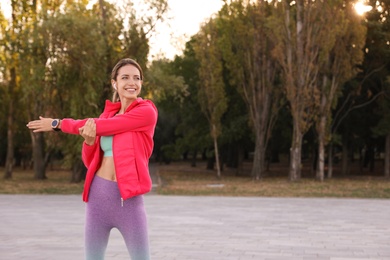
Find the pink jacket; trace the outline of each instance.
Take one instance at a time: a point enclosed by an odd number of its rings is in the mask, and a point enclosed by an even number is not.
[[[152,186],[148,168],[148,164],[153,148],[153,137],[155,128],[157,121],[157,109],[151,101],[139,98],[127,108],[124,114],[115,116],[121,106],[120,102],[113,103],[107,100],[105,105],[105,109],[99,118],[94,119],[96,124],[96,133],[97,137],[94,145],[88,146],[84,141],[82,152],[82,159],[85,165],[88,169],[84,186],[83,197],[83,201],[87,202],[91,184],[95,174],[99,168],[103,157],[103,152],[100,147],[100,136],[108,136],[113,135],[113,154],[116,176],[121,196],[123,200],[149,192]],[[61,121],[61,130],[66,133],[75,134],[79,134],[79,130],[85,123],[87,119],[77,120],[66,118]]]

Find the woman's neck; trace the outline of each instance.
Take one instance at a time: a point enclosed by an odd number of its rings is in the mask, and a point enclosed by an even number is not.
[[[124,114],[127,109],[135,100],[121,100],[121,107],[117,114]]]

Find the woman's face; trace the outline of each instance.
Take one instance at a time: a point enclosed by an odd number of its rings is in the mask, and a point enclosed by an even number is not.
[[[142,85],[141,75],[139,70],[134,66],[129,64],[122,67],[118,70],[117,82],[113,81],[112,83],[117,90],[120,100],[124,101],[125,100],[132,101],[136,100],[141,91]]]

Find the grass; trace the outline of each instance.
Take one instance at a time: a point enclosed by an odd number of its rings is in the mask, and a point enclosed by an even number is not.
[[[175,195],[204,195],[227,196],[251,196],[274,197],[325,197],[348,198],[377,198],[390,199],[390,180],[382,177],[374,176],[352,176],[348,177],[327,179],[322,182],[318,181],[313,178],[303,178],[296,182],[290,182],[287,177],[288,168],[276,169],[271,177],[266,177],[259,181],[255,181],[249,177],[237,177],[233,171],[227,169],[222,173],[222,177],[218,179],[214,171],[207,171],[203,165],[194,169],[187,166],[180,165],[162,166],[159,173],[162,183],[158,189],[158,194]]]
[[[220,180],[212,176],[204,174],[198,174],[194,180],[192,176],[178,172],[162,172],[161,177],[163,180],[163,184],[158,191],[161,194],[174,195],[206,195],[229,196],[251,196],[274,197],[328,197],[351,198],[390,198],[390,181],[376,178],[355,178],[329,179],[321,182],[311,179],[302,179],[297,182],[290,182],[285,178],[277,177],[269,178],[265,178],[259,181],[255,181],[250,178],[238,177],[222,177]]]
[[[194,196],[201,195],[205,196],[209,195],[220,196],[250,196],[273,197],[326,197],[349,198],[373,198],[390,199],[390,180],[382,177],[374,176],[355,176],[351,177],[327,179],[323,182],[316,181],[312,178],[303,178],[299,181],[295,182],[288,181],[285,169],[281,170],[283,174],[274,174],[259,181],[255,181],[248,177],[236,177],[233,172],[225,169],[220,179],[216,178],[215,172],[206,170],[204,164],[194,168],[189,167],[188,163],[181,164],[175,163],[170,165],[159,165],[159,176],[162,181],[156,190],[156,194],[169,195],[190,195]],[[15,169],[12,180],[4,180],[0,175],[0,194],[81,194],[83,187],[83,183],[69,183],[71,172],[59,170],[47,171],[47,180],[36,180],[33,178],[34,174],[31,170],[26,171]],[[2,168],[0,172],[4,172]]]
[[[47,171],[46,175],[48,179],[42,180],[35,180],[33,171],[29,170],[24,170],[16,169],[13,173],[12,179],[6,180],[1,177],[0,180],[0,193],[3,194],[81,194],[83,187],[83,183],[70,183],[70,179],[71,173],[68,171]],[[4,173],[4,170],[0,172]]]

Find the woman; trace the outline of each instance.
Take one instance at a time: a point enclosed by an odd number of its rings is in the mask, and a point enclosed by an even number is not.
[[[152,102],[138,97],[142,89],[143,72],[138,63],[131,59],[123,59],[116,64],[111,75],[111,83],[114,90],[113,102],[106,100],[105,109],[99,118],[78,120],[68,118],[62,119],[42,118],[30,122],[26,125],[35,132],[53,131],[53,130],[71,134],[80,134],[84,139],[82,151],[82,159],[88,169],[84,186],[83,199],[87,203],[86,210],[86,225],[85,229],[86,259],[91,260],[104,259],[104,254],[108,243],[109,233],[112,228],[117,228],[123,236],[132,260],[150,259],[146,217],[142,194],[149,192],[151,188],[151,181],[148,169],[148,163],[153,147],[153,137],[157,119],[157,110]]]

